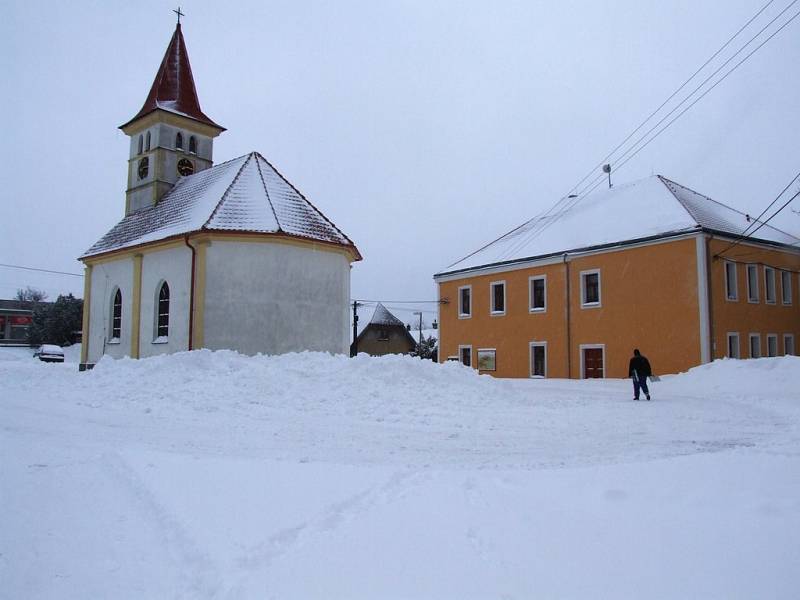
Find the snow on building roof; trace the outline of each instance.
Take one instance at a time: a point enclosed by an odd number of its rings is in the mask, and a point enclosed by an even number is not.
[[[506,264],[621,243],[706,230],[738,236],[747,228],[753,226],[753,220],[743,213],[658,175],[578,198],[564,210],[534,218],[480,249],[445,268],[437,276],[491,266]],[[786,245],[800,246],[800,239],[769,225],[763,225],[751,239]]]
[[[188,117],[224,131],[225,129],[209,118],[201,109],[180,24],[178,23],[166,51],[144,104],[138,113],[129,121],[119,128],[123,128],[134,121],[158,109]]]
[[[375,310],[369,324],[372,324],[382,326],[398,326],[405,327],[405,324],[395,316],[379,302],[376,306]]]
[[[362,259],[354,243],[330,221],[298,191],[259,153],[254,152],[180,179],[175,185],[157,204],[126,216],[80,257],[85,258],[104,253],[199,231],[230,231],[280,234],[346,246],[352,250],[357,261]]]

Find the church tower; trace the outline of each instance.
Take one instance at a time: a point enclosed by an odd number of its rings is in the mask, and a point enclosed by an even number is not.
[[[179,21],[141,111],[119,128],[130,137],[130,146],[126,200],[126,216],[154,205],[172,188],[179,178],[213,166],[213,139],[225,130],[202,112],[198,98],[181,28]]]

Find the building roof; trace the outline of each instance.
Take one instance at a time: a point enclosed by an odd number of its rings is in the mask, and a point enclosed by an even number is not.
[[[437,276],[553,256],[560,254],[700,231],[706,231],[738,236],[755,222],[749,216],[659,175],[655,175],[638,181],[616,186],[605,191],[577,198],[563,210],[535,217],[489,244],[443,269]],[[800,238],[764,224],[750,239],[779,245],[800,247]]]
[[[140,118],[158,109],[188,117],[224,131],[224,128],[212,121],[201,109],[183,36],[179,22],[171,39],[147,97],[140,111],[129,121],[119,128],[123,128]]]
[[[369,324],[380,326],[400,326],[405,328],[405,324],[388,310],[381,303],[377,303],[375,310]]]
[[[80,257],[83,258],[200,231],[228,231],[279,234],[349,247],[358,261],[361,257],[353,242],[330,221],[297,190],[259,153],[254,152],[185,177],[181,177],[172,189],[155,205],[127,215],[105,235]]]
[[[38,303],[33,301],[23,301],[12,299],[0,299],[0,311],[9,312],[32,312]],[[42,304],[48,304],[50,303],[42,302]]]

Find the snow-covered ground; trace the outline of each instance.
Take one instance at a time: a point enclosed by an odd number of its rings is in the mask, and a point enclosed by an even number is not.
[[[653,402],[633,402],[629,381],[497,380],[452,363],[441,365],[406,357],[349,358],[307,353],[272,357],[245,357],[229,352],[200,351],[137,361],[102,361],[93,372],[78,373],[75,364],[45,364],[0,348],[0,598],[797,598],[800,574],[800,357],[718,362],[652,384]]]

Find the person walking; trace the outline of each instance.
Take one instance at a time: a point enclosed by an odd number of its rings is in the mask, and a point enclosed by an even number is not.
[[[638,349],[633,349],[634,356],[630,359],[629,366],[629,377],[633,379],[634,393],[634,400],[637,401],[640,399],[640,388],[645,393],[647,401],[651,400],[647,383],[647,377],[652,375],[651,365],[646,357],[642,355]]]

